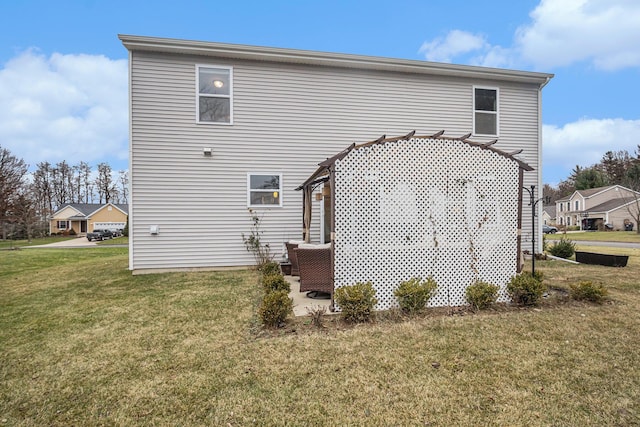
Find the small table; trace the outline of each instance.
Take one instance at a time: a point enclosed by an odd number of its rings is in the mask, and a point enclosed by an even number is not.
[[[280,264],[281,270],[283,275],[291,275],[291,263],[287,261],[288,262],[280,262]]]

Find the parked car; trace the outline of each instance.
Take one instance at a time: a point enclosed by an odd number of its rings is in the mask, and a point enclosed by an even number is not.
[[[548,224],[544,224],[543,227],[543,233],[548,234],[553,234],[557,233],[558,229],[556,227],[547,225]]]
[[[101,241],[107,239],[111,239],[113,238],[113,234],[111,230],[105,229],[95,229],[91,232],[87,233],[87,237],[88,241],[98,240]]]

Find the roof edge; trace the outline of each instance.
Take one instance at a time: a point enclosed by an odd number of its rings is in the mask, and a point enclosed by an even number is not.
[[[543,88],[554,75],[546,73],[443,63],[394,58],[338,53],[234,44],[142,36],[118,34],[118,37],[129,51],[142,51],[200,55],[254,60],[317,65],[347,68],[370,69],[410,73],[455,76],[460,77],[490,79],[535,84]]]

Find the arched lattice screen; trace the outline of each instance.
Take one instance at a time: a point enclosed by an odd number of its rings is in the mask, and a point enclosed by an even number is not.
[[[379,302],[376,309],[398,307],[393,292],[401,281],[414,277],[434,277],[438,284],[437,294],[430,301],[431,306],[464,305],[466,287],[477,279],[501,286],[499,302],[508,300],[505,290],[509,278],[516,274],[518,258],[517,238],[519,167],[517,162],[493,151],[451,139],[412,138],[412,139],[358,147],[335,163],[335,220],[334,259],[336,288],[362,281],[371,281],[376,289]]]

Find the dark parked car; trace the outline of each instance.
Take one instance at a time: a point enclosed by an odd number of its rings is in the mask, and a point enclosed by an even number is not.
[[[111,230],[105,229],[95,229],[91,232],[87,233],[87,237],[88,241],[97,240],[101,241],[107,239],[112,239],[113,238],[113,234]]]
[[[548,224],[544,224],[543,227],[543,233],[548,234],[553,234],[557,233],[558,229],[556,227],[547,225]]]

